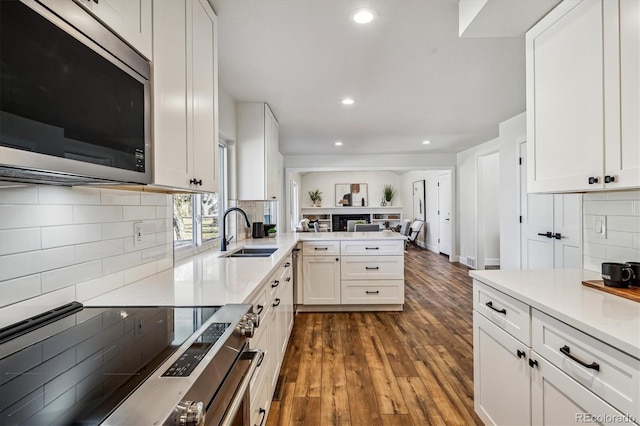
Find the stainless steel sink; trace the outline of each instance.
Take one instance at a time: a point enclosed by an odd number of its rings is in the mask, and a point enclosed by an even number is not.
[[[254,247],[244,247],[237,250],[228,253],[219,257],[268,257],[274,253],[278,248]]]

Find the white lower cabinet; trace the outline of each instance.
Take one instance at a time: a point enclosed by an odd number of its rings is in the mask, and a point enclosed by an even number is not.
[[[253,299],[254,312],[260,312],[260,324],[250,342],[250,347],[263,350],[265,355],[251,383],[250,392],[250,420],[252,425],[265,424],[289,338],[293,325],[293,272],[291,257],[286,257],[274,271]]]
[[[481,282],[474,280],[473,336],[474,340],[474,409],[485,424],[510,425],[634,424],[638,424],[640,417],[640,360],[631,356],[568,325],[551,316]]]
[[[340,258],[336,255],[330,255],[326,256],[322,255],[304,255],[303,260],[303,294],[304,305],[337,305],[341,303]]]
[[[474,377],[474,407],[476,412],[485,424],[506,425],[527,425],[531,423],[531,410],[530,406],[531,392],[530,381],[531,369],[528,363],[529,355],[529,348],[493,323],[475,310],[473,316]]]
[[[534,352],[533,357],[537,363],[532,373],[532,425],[557,425],[602,424],[632,424],[624,414],[617,410],[546,360]]]

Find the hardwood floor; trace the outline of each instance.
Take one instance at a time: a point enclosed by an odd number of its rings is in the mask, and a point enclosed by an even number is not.
[[[296,315],[295,323],[281,371],[281,381],[270,410],[268,425],[430,425],[465,425],[482,424],[473,409],[472,286],[467,267],[449,262],[447,257],[428,251],[409,248],[405,256],[405,291],[406,301],[403,312],[319,313],[300,313]]]

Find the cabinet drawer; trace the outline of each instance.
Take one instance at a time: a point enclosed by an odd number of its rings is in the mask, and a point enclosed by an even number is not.
[[[341,278],[344,280],[376,280],[385,279],[387,280],[404,279],[404,265],[402,256],[341,256]]]
[[[315,241],[313,242],[303,242],[303,256],[314,255],[340,255],[340,241]]]
[[[640,361],[584,333],[534,309],[532,327],[532,349],[545,358],[559,369],[621,411],[640,419]]]
[[[371,240],[367,241],[362,240],[358,241],[341,241],[341,254],[346,255],[404,255],[404,241],[400,240]]]
[[[530,345],[530,307],[526,304],[512,297],[490,287],[474,279],[473,290],[473,299],[474,309],[498,326],[528,346]]]
[[[342,284],[341,293],[342,304],[404,304],[404,280],[384,280],[375,282],[367,281],[351,281]]]
[[[250,339],[249,344],[251,349],[256,347],[254,343],[258,341],[264,331],[264,321],[270,313],[270,304],[267,303],[267,291],[263,286],[260,291],[254,298],[252,302],[253,308],[253,313],[258,313],[260,320],[259,326],[255,330],[254,337]]]

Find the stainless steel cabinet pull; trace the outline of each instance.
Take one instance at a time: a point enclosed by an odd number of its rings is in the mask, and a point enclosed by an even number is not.
[[[366,294],[379,294],[379,291],[366,291]]]
[[[365,267],[366,270],[379,270],[379,267]]]
[[[493,306],[492,301],[488,301],[490,302],[486,302],[486,306],[495,311],[499,313],[507,315],[506,314],[506,309],[498,309]]]
[[[599,372],[600,368],[599,363],[593,362],[590,364],[588,364],[570,353],[570,349],[571,348],[566,345],[565,345],[559,349],[561,353],[562,353],[574,361],[585,367],[589,369],[593,369]]]

